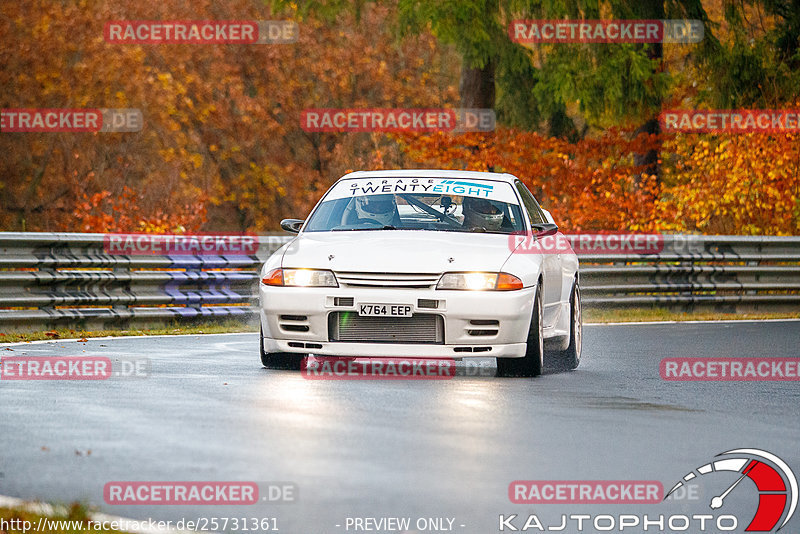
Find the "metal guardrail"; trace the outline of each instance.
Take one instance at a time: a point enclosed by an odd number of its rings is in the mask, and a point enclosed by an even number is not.
[[[621,307],[654,306],[687,311],[705,308],[720,311],[800,311],[800,236],[781,237],[753,236],[708,236],[664,235],[663,248],[658,254],[631,255],[582,255],[580,259],[584,304],[594,307]]]
[[[96,329],[108,327],[155,326],[175,320],[230,318],[254,321],[259,264],[293,236],[285,235],[254,236],[259,245],[253,254],[235,253],[215,256],[182,254],[166,255],[112,255],[104,244],[104,234],[30,233],[0,233],[0,331],[49,329],[57,327]],[[781,310],[800,310],[800,237],[765,237],[664,235],[663,248],[658,254],[590,254],[580,256],[583,301],[587,308],[657,306],[678,310],[705,308],[728,311]]]
[[[64,327],[85,329],[124,328],[128,326],[153,327],[174,321],[233,318],[246,321],[253,319],[257,294],[254,289],[260,264],[292,236],[251,236],[258,244],[254,254],[236,253],[213,255],[181,253],[168,255],[111,253],[105,234],[47,233],[0,233],[0,331],[19,330],[38,330]]]

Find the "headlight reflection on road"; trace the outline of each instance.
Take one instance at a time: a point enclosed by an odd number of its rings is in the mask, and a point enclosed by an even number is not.
[[[342,417],[336,398],[328,388],[320,388],[317,384],[303,378],[298,371],[268,371],[264,370],[262,399],[269,412],[270,418],[291,418],[293,426],[309,428],[326,421],[330,423]]]
[[[449,453],[456,455],[459,459],[458,466],[465,477],[479,476],[486,472],[487,458],[491,457],[498,444],[497,436],[501,435],[507,431],[507,422],[496,414],[509,411],[509,397],[497,380],[475,379],[457,377],[450,382],[435,384],[441,386],[436,398],[435,414],[426,416],[432,421],[436,421],[440,431],[448,436]]]
[[[443,387],[439,395],[439,399],[445,411],[461,412],[458,417],[465,416],[470,419],[470,412],[476,410],[482,411],[491,409],[495,409],[496,404],[503,401],[494,380],[481,377],[475,378],[456,376]]]

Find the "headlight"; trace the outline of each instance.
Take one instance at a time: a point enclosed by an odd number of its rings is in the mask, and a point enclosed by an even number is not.
[[[515,290],[523,288],[523,283],[519,278],[513,275],[506,273],[467,272],[463,273],[446,273],[441,277],[436,289],[461,290]]]
[[[279,268],[271,271],[260,281],[266,285],[275,286],[314,287],[338,287],[338,284],[332,271],[326,270],[298,269],[283,269]]]

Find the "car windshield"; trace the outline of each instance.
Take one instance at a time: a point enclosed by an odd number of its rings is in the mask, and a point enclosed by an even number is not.
[[[504,182],[479,182],[464,180],[425,179],[398,179],[346,180],[338,182],[312,214],[305,229],[308,232],[384,230],[421,230],[496,233],[506,234],[525,231],[519,204],[510,185]]]

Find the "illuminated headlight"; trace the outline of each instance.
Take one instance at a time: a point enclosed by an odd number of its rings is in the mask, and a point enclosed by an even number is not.
[[[466,272],[464,273],[445,273],[441,278],[437,285],[437,289],[457,290],[472,290],[476,291],[485,290],[514,290],[523,288],[523,283],[519,278],[513,275],[505,273]]]
[[[326,270],[299,269],[283,269],[279,268],[271,271],[261,280],[265,285],[278,286],[311,287],[338,287],[337,281],[333,272]]]

